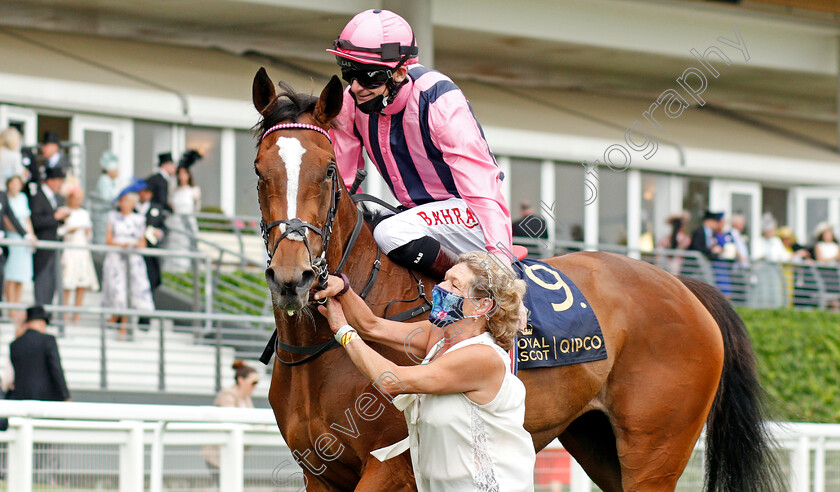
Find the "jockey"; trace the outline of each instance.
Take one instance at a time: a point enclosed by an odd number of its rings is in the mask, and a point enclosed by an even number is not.
[[[328,52],[335,54],[344,80],[348,83],[342,109],[331,131],[337,164],[348,188],[352,185],[357,170],[364,167],[362,148],[366,150],[393,194],[406,209],[381,221],[373,230],[376,242],[392,261],[442,279],[446,271],[456,263],[458,254],[468,251],[485,250],[496,254],[509,267],[511,246],[511,221],[509,209],[501,191],[502,174],[463,93],[447,76],[418,64],[418,50],[411,27],[404,19],[390,11],[376,9],[360,13],[349,22]]]

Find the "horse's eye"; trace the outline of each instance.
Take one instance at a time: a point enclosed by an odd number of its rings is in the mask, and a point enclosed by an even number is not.
[[[254,166],[254,171],[258,179],[262,179],[262,178],[257,168],[255,167]]]

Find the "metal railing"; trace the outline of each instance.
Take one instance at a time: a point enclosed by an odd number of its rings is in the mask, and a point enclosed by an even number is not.
[[[0,482],[0,490],[31,492],[37,482],[37,490],[95,489],[125,492],[206,491],[244,492],[268,490],[303,491],[302,471],[276,427],[274,416],[270,410],[211,407],[20,401],[0,401],[0,414],[9,416],[9,431],[0,433],[0,473],[6,480]],[[773,424],[767,426],[780,445],[776,452],[790,492],[824,492],[840,489],[840,424]],[[555,441],[538,455],[535,473],[536,491],[546,491],[557,485],[572,492],[590,492],[597,489],[580,468]],[[702,490],[704,437],[701,437],[676,489],[681,492]],[[218,485],[205,462],[209,446],[219,456]]]
[[[180,331],[194,334],[193,342],[197,345],[213,346],[215,355],[214,360],[215,392],[222,388],[223,358],[222,354],[225,347],[237,348],[237,357],[252,360],[258,360],[274,326],[274,318],[266,316],[236,315],[232,314],[158,310],[150,311],[131,309],[116,309],[91,307],[45,306],[45,310],[51,313],[83,313],[100,316],[98,345],[99,344],[98,390],[110,390],[109,380],[120,376],[131,377],[137,376],[136,372],[115,372],[108,367],[116,361],[109,354],[114,348],[107,331],[112,327],[105,321],[105,317],[115,315],[136,318],[143,317],[155,320],[185,321],[184,325],[176,326]],[[167,383],[168,379],[172,375],[167,373],[167,325],[162,322],[149,324],[151,330],[156,331],[157,343],[157,391],[164,392],[169,390]],[[0,302],[0,309],[25,309],[28,305]],[[247,329],[241,328],[241,323],[248,323],[253,328]],[[192,322],[198,322],[200,327],[193,326]]]
[[[804,309],[829,309],[840,310],[840,267],[836,264],[822,264],[807,260],[796,262],[767,262],[759,261],[744,265],[728,260],[710,260],[697,251],[664,249],[656,249],[645,251],[620,245],[606,244],[590,245],[582,242],[566,241],[556,241],[552,243],[542,240],[515,237],[514,243],[527,246],[539,258],[579,251],[603,251],[617,253],[651,263],[673,274],[691,277],[718,286],[734,305],[756,308],[777,308],[788,307]]]

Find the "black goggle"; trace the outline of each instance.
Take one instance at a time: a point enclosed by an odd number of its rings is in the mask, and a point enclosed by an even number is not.
[[[387,82],[393,75],[390,69],[367,70],[341,67],[342,79],[351,85],[354,79],[364,88],[370,90],[379,88]]]

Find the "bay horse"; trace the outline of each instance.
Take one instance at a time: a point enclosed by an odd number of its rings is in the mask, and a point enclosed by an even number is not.
[[[688,279],[680,280],[657,267],[616,254],[580,252],[544,260],[565,273],[583,292],[600,322],[608,354],[607,360],[557,367],[520,370],[519,376],[527,388],[525,425],[538,451],[557,438],[601,489],[608,492],[674,490],[703,428],[707,424],[706,481],[708,491],[773,490],[777,479],[762,415],[762,401],[752,349],[743,322],[716,288]],[[338,172],[329,133],[342,106],[342,83],[334,75],[318,97],[296,93],[283,83],[279,95],[264,69],[258,70],[253,83],[253,103],[262,117],[255,129],[260,137],[255,163],[264,237],[269,255],[266,277],[273,301],[276,324],[273,373],[268,397],[280,429],[303,472],[308,491],[361,490],[416,490],[408,452],[381,463],[369,452],[400,440],[408,434],[402,414],[354,366],[343,350],[330,350],[336,346],[326,320],[308,306],[311,290],[328,271],[343,269],[357,293],[367,289],[366,302],[381,317],[392,300],[418,298],[418,278],[379,253],[368,224],[361,225],[360,214]],[[411,364],[406,354],[372,343],[375,350],[399,364]],[[435,279],[418,276],[428,290]]]

